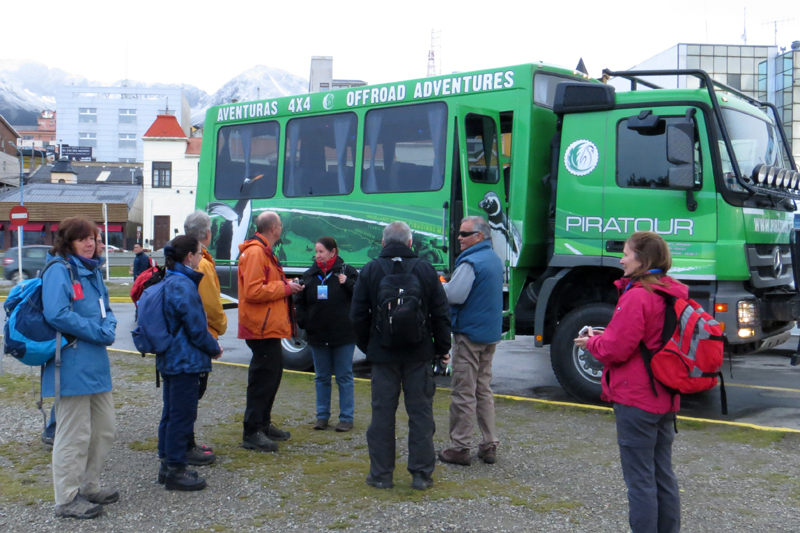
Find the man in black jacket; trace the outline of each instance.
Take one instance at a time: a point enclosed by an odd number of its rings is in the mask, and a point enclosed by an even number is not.
[[[432,405],[435,385],[431,361],[437,356],[448,354],[451,346],[451,338],[449,306],[445,292],[432,265],[425,260],[417,260],[410,272],[418,278],[421,288],[422,308],[426,313],[422,340],[416,344],[399,347],[386,347],[381,342],[381,335],[375,326],[374,318],[378,308],[378,292],[381,281],[385,276],[383,267],[392,268],[395,262],[407,262],[417,257],[411,248],[412,238],[410,227],[404,222],[392,222],[383,232],[383,249],[378,258],[365,265],[355,286],[351,308],[351,317],[357,337],[357,345],[367,356],[372,365],[372,420],[367,432],[367,437],[370,459],[370,471],[365,483],[377,488],[391,488],[395,463],[395,419],[401,387],[409,420],[408,446],[409,450],[408,469],[412,476],[412,488],[422,490],[431,487],[436,458],[433,442],[435,428]]]
[[[133,276],[134,282],[138,276],[149,268],[150,268],[150,261],[149,257],[145,254],[141,245],[137,243],[138,244],[134,244],[133,250],[135,254],[135,258],[133,264]]]

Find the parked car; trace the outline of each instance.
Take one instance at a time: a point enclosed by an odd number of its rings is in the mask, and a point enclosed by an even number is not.
[[[18,260],[19,255],[17,246],[10,248],[5,252],[3,260],[3,275],[5,279],[18,281],[38,276],[39,272],[45,267],[47,254],[51,247],[47,245],[31,245],[22,247],[22,271],[20,275]]]

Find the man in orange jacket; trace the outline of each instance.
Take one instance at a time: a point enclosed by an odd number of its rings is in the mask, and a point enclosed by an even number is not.
[[[271,423],[271,412],[275,397],[280,384],[283,369],[281,339],[291,337],[293,328],[293,305],[292,296],[304,288],[294,281],[288,282],[272,248],[281,237],[282,222],[276,213],[267,211],[260,214],[256,221],[256,233],[253,238],[239,245],[238,288],[239,305],[238,318],[239,323],[238,338],[244,339],[253,353],[249,368],[242,444],[243,448],[266,452],[278,451],[277,441],[284,441],[290,439],[290,433],[281,430]]]

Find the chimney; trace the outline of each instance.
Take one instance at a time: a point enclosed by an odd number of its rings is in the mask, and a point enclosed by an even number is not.
[[[61,157],[54,165],[51,171],[51,183],[58,183],[77,184],[77,172],[75,171],[67,157]]]

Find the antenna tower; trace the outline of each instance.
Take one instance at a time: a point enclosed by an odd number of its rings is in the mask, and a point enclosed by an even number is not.
[[[763,23],[762,25],[774,25],[774,46],[778,47],[778,24],[780,23],[789,22],[794,20],[794,18],[790,18],[786,19],[780,20],[775,20]]]
[[[427,77],[437,76],[441,74],[441,65],[440,61],[441,49],[441,30],[437,31],[432,29],[431,34],[431,46],[428,54],[427,73]]]

